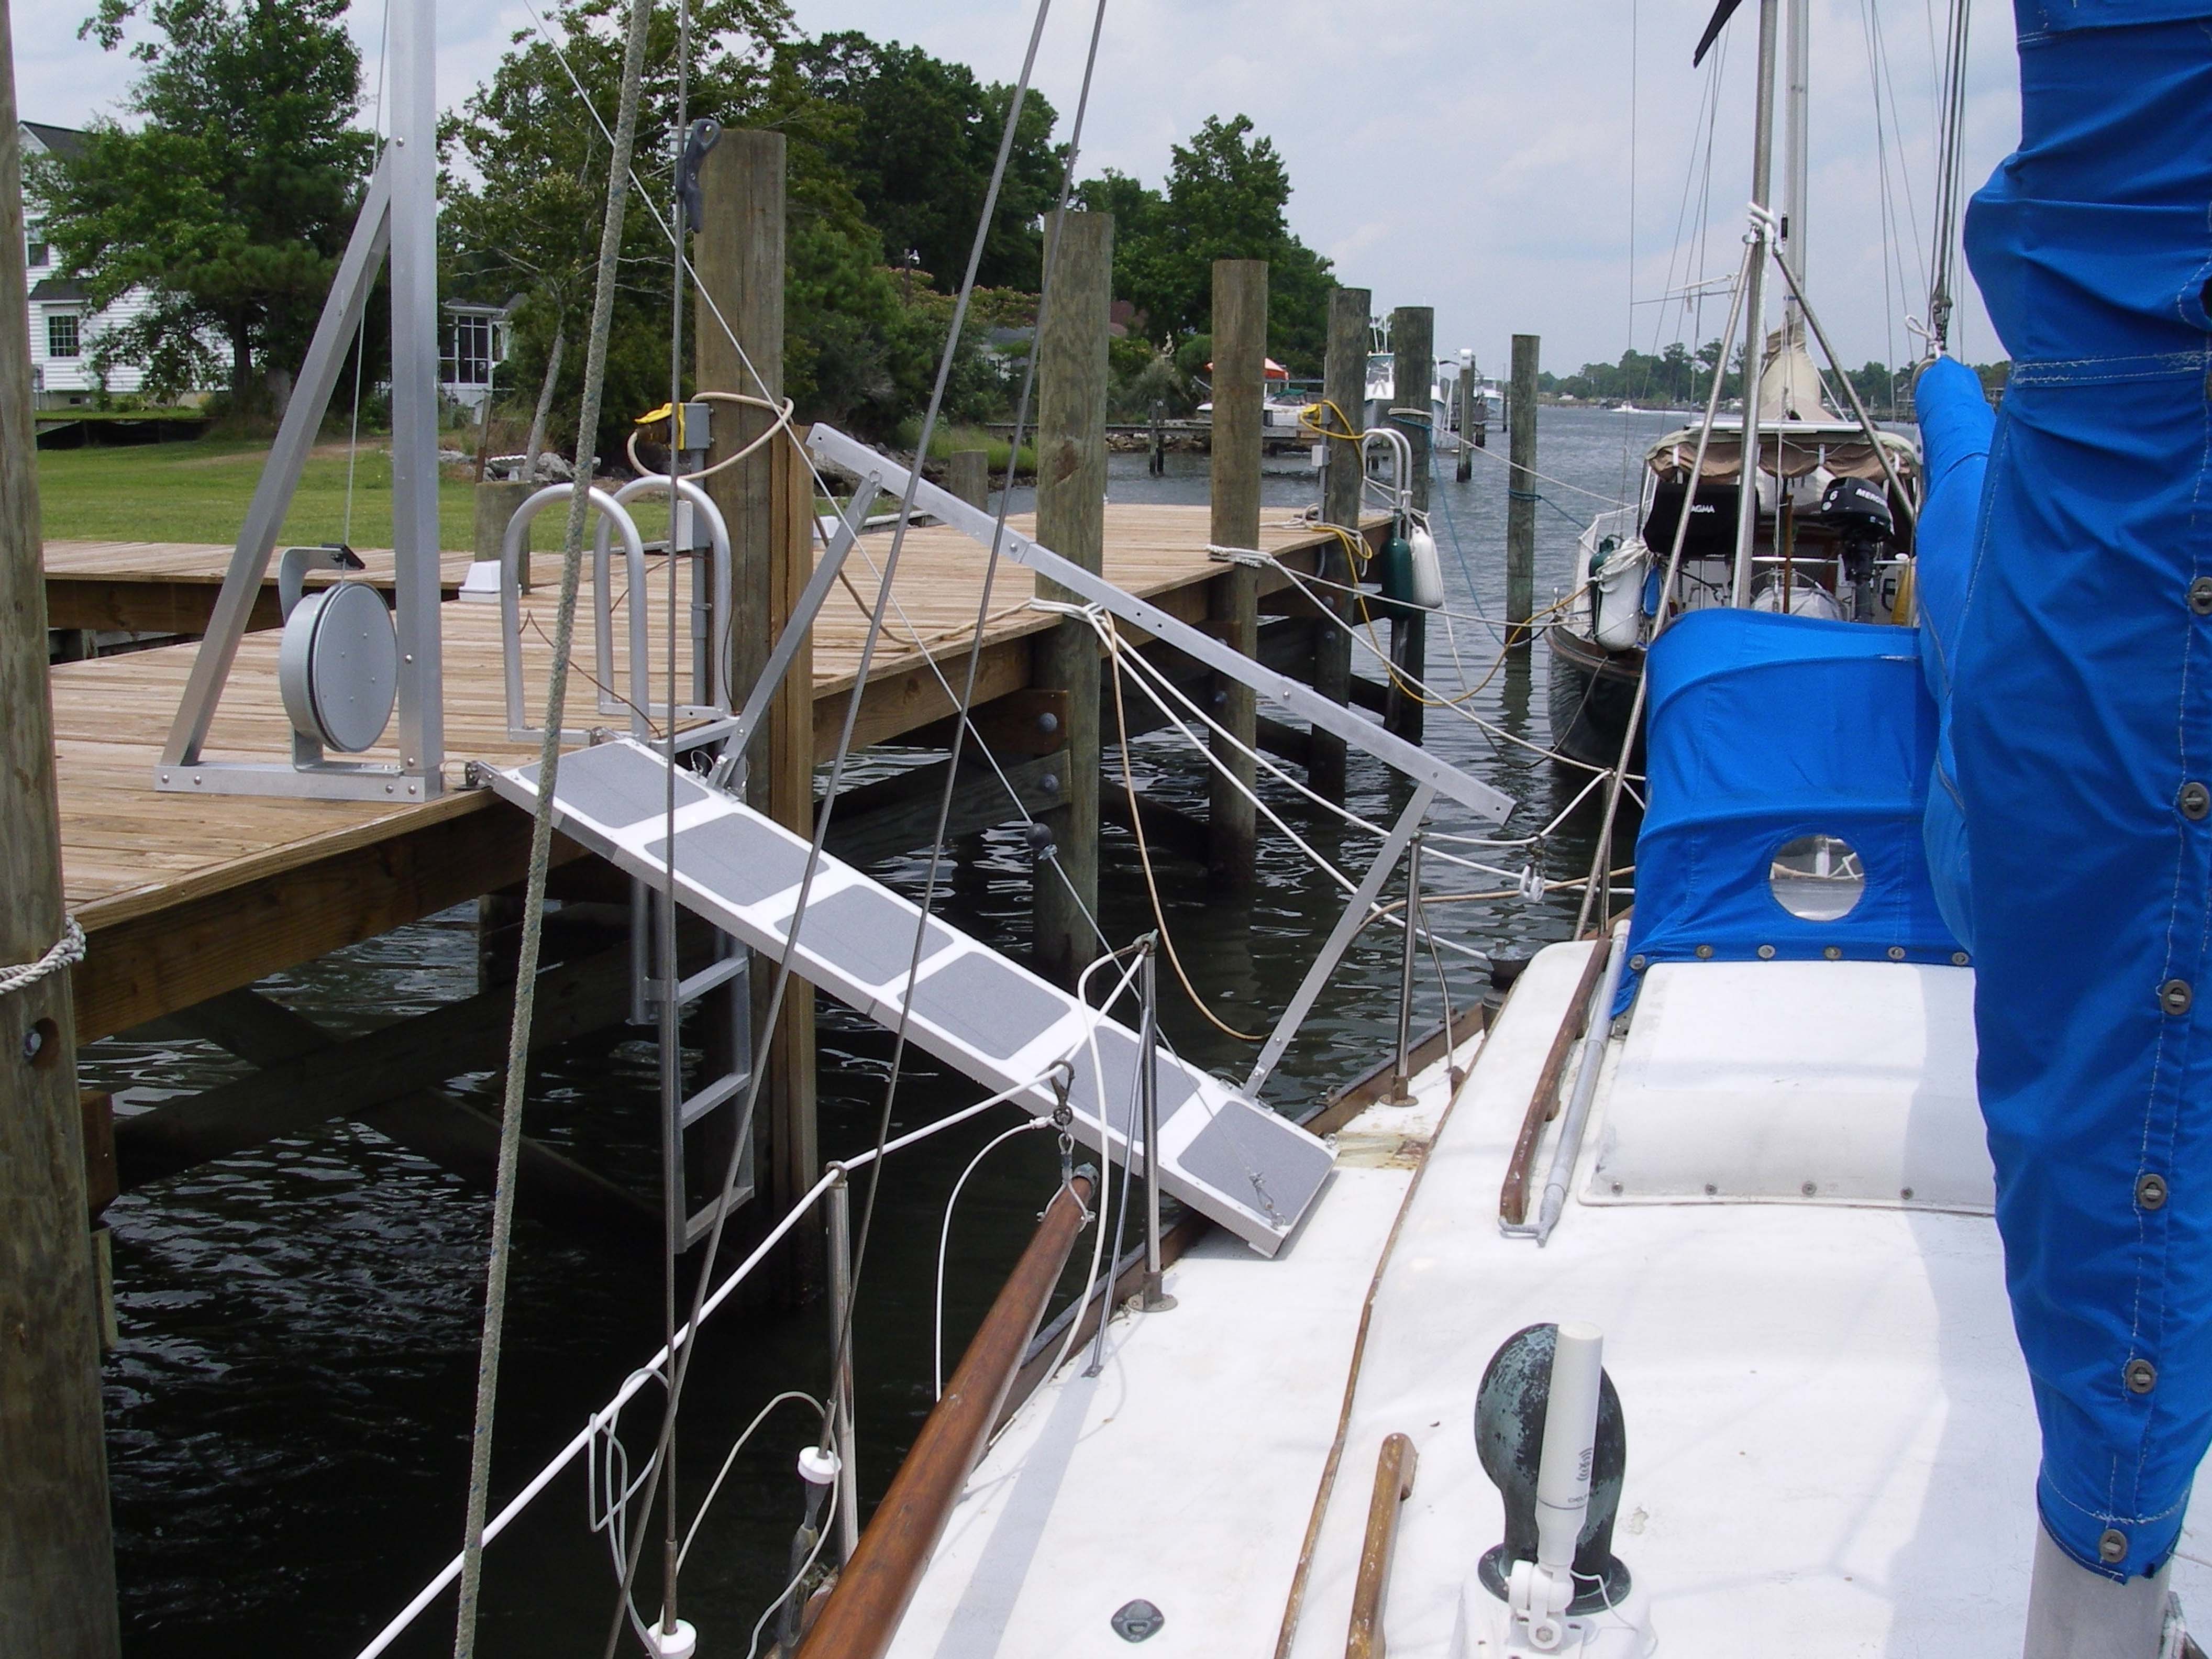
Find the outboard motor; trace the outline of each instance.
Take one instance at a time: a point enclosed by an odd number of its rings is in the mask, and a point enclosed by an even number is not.
[[[1872,570],[1880,545],[1894,536],[1894,520],[1885,489],[1864,478],[1845,477],[1834,479],[1825,491],[1818,515],[1820,521],[1837,531],[1843,544],[1844,573],[1853,595],[1853,620],[1870,621],[1873,614]]]
[[[1602,1365],[1602,1334],[1592,1324],[1528,1326],[1502,1344],[1486,1370],[1475,1402],[1474,1425],[1479,1456],[1504,1502],[1505,1540],[1486,1552],[1463,1592],[1453,1653],[1562,1654],[1640,1659],[1656,1645],[1627,1568],[1612,1552],[1613,1533],[1626,1474],[1626,1434],[1620,1399]]]

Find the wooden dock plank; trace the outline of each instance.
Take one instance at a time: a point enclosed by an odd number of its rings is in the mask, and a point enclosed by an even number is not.
[[[526,848],[527,821],[485,793],[459,789],[422,805],[173,794],[154,789],[153,772],[198,647],[184,644],[53,667],[52,672],[67,900],[89,934],[90,953],[75,972],[80,1028],[89,1041],[387,930],[519,878]],[[930,661],[957,688],[982,586],[985,556],[959,532],[939,526],[910,531],[902,555],[892,633],[880,645],[857,729],[860,744],[891,740],[945,716],[953,707]],[[497,606],[453,600],[442,607],[449,779],[471,758],[511,764],[536,752],[507,737]],[[1206,508],[1117,505],[1108,507],[1106,574],[1188,620],[1206,615],[1206,586],[1225,568],[1206,556]],[[839,589],[815,628],[816,744],[822,759],[833,751],[854,676],[888,538],[872,536],[849,568],[855,595]],[[245,638],[209,739],[207,757],[276,759],[289,752],[289,731],[275,678],[278,635],[268,630]],[[988,612],[976,695],[984,702],[1028,686],[1030,638],[1052,619],[1027,607],[1035,578],[1009,561],[1000,566]],[[228,550],[135,544],[74,544],[69,580],[146,580],[228,557]],[[537,626],[525,631],[526,701],[534,719],[542,712],[556,586],[546,580],[524,601]],[[593,688],[580,674],[571,680],[571,726],[627,726],[626,714],[592,713]],[[1262,533],[1267,549],[1310,563],[1316,537],[1281,525]],[[575,652],[578,670],[595,673],[588,589]],[[665,561],[653,560],[648,596],[658,635],[665,603]]]

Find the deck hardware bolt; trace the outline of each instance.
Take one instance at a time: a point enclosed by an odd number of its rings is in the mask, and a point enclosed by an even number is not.
[[[1809,1180],[1802,1183],[1801,1191],[1805,1197],[1811,1197],[1815,1195],[1817,1192],[1817,1183]]]
[[[1914,1196],[1914,1189],[1909,1186],[1901,1189],[1900,1197],[1902,1201],[1911,1201]]]
[[[1127,1602],[1113,1614],[1109,1622],[1115,1633],[1127,1642],[1139,1643],[1156,1634],[1164,1626],[1164,1616],[1154,1604],[1140,1598]]]
[[[2136,1358],[2128,1362],[2124,1373],[2125,1383],[2130,1392],[2138,1395],[2148,1395],[2155,1387],[2157,1377],[2155,1366],[2147,1359]]]
[[[2169,1015],[2179,1016],[2189,1012],[2193,1002],[2193,993],[2189,982],[2179,978],[2167,980],[2160,988],[2159,994],[2161,1008]]]
[[[2117,1528],[2107,1528],[2100,1534],[2098,1544],[2100,1559],[2108,1564],[2116,1564],[2124,1559],[2127,1553],[2127,1541],[2124,1534]]]
[[[2162,1176],[2154,1172],[2147,1172],[2139,1177],[2135,1188],[2136,1201],[2140,1208],[2154,1212],[2164,1206],[2168,1195],[2167,1183]]]
[[[1640,973],[1647,967],[1647,958],[1640,954],[1631,959],[1630,965],[1632,970]]]
[[[2179,792],[2179,805],[2184,815],[2193,821],[2202,821],[2212,813],[2212,793],[2202,781],[2191,781],[2184,785]]]
[[[1907,953],[1902,946],[1893,946],[1888,948],[1887,956],[1892,962],[1903,962]]]
[[[22,1058],[26,1063],[35,1062],[46,1046],[46,1033],[42,1024],[34,1024],[25,1031],[21,1044]]]
[[[1757,953],[1760,960],[1772,960],[1776,955],[1775,948],[1771,945],[1761,945],[1757,949]]]
[[[388,795],[396,793],[396,786],[388,782],[385,787]]]
[[[1951,960],[1954,965],[1963,967],[1968,965],[1970,961],[1969,952],[1960,951],[1952,953]]]
[[[1616,1196],[1622,1195],[1624,1189],[1623,1182],[1615,1181],[1611,1183],[1611,1193]]]
[[[1717,1196],[1717,1188],[1715,1183],[1709,1182],[1705,1184],[1704,1191],[1707,1196]]]
[[[1713,955],[1713,947],[1710,945],[1700,945],[1695,947],[1695,954],[1698,960],[1710,960]]]
[[[1039,714],[1036,719],[1036,726],[1040,732],[1046,735],[1052,735],[1059,731],[1060,723],[1056,713],[1047,711]]]
[[[1057,794],[1060,787],[1060,781],[1056,774],[1046,773],[1040,778],[1040,787],[1047,794]]]
[[[1840,947],[1834,945],[1825,946],[1822,952],[1824,959],[1832,962],[1841,960],[1842,953]]]
[[[2191,610],[2199,616],[2212,615],[2212,577],[2200,576],[2191,582],[2188,591],[2188,602]]]

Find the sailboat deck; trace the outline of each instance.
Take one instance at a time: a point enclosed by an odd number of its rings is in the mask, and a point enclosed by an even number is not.
[[[528,822],[483,791],[458,787],[465,761],[515,762],[535,752],[507,737],[498,606],[457,600],[442,605],[448,794],[428,803],[392,805],[283,798],[187,797],[154,789],[154,769],[198,647],[187,643],[54,666],[52,678],[67,902],[88,933],[90,950],[76,971],[77,1018],[83,1039],[112,1033],[520,879]],[[904,544],[890,634],[878,646],[856,734],[858,744],[888,742],[946,715],[956,705],[939,673],[957,685],[981,600],[986,559],[974,543],[949,528],[916,528]],[[1206,616],[1209,585],[1227,568],[1208,558],[1206,507],[1111,505],[1107,508],[1105,574],[1186,621]],[[276,687],[277,631],[246,635],[206,747],[207,758],[277,758],[288,753],[290,730]],[[1001,566],[986,615],[975,695],[979,705],[1030,685],[1031,636],[1054,620],[1027,607],[1035,578],[1011,563]],[[228,551],[149,544],[59,544],[49,583],[217,580]],[[817,754],[832,751],[857,670],[867,620],[860,598],[840,587],[825,606],[813,635]],[[556,588],[542,554],[524,628],[526,700],[542,713]],[[1262,546],[1309,568],[1324,541],[1309,532],[1279,526],[1263,532]],[[848,567],[854,589],[872,601],[888,537],[869,537]],[[593,714],[591,683],[572,678],[570,725],[626,726],[623,714]],[[589,595],[579,619],[576,665],[592,671]],[[1288,579],[1263,572],[1263,592]],[[362,758],[392,761],[388,744]]]

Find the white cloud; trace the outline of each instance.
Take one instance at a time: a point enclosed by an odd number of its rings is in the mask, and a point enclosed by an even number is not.
[[[1540,332],[1550,368],[1616,356],[1629,339],[1630,175],[1635,181],[1634,269],[1640,299],[1686,280],[1675,250],[1686,177],[1692,234],[1705,203],[1705,270],[1732,270],[1749,185],[1750,86],[1757,9],[1747,4],[1730,24],[1708,189],[1698,117],[1705,77],[1687,63],[1708,0],[1406,0],[1388,13],[1342,0],[1110,0],[1085,143],[1085,171],[1111,166],[1158,183],[1172,145],[1212,114],[1249,113],[1284,153],[1293,182],[1292,228],[1338,261],[1344,281],[1374,289],[1377,307],[1432,303],[1442,349],[1473,344],[1486,363],[1503,364],[1510,333]],[[1908,172],[1923,246],[1933,197],[1933,66],[1926,0],[1814,0],[1810,246],[1812,296],[1850,362],[1908,353],[1901,317],[1926,309],[1899,166]],[[987,79],[1010,80],[1018,72],[1033,15],[1030,0],[918,5],[912,0],[793,0],[802,29],[857,29],[969,63]],[[19,101],[27,118],[71,124],[120,107],[132,65],[75,38],[78,5],[48,0],[15,11]],[[489,70],[531,14],[518,0],[441,0],[440,99],[450,107]],[[1970,186],[1985,178],[2018,131],[2009,32],[1985,26],[1972,53],[1966,171]],[[1080,0],[1058,0],[1041,51],[1036,82],[1066,118],[1073,112],[1092,13]],[[1868,19],[1880,20],[1897,108],[1884,130],[1908,292],[1897,292],[1896,251],[1885,252],[1876,129],[1865,40]],[[1687,328],[1680,309],[1641,305],[1634,314],[1639,349]],[[2001,350],[1971,296],[1960,325],[1968,355],[1995,357]],[[358,0],[353,25],[373,55],[381,5]],[[1725,301],[1705,305],[1704,331],[1717,332]]]

